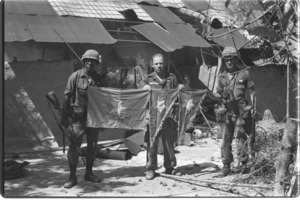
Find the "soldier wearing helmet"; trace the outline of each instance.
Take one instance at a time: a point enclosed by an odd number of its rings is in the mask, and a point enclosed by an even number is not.
[[[247,172],[247,163],[249,159],[247,151],[247,146],[245,143],[248,137],[251,136],[250,144],[251,156],[254,157],[253,146],[255,129],[254,131],[253,128],[254,121],[252,120],[256,112],[256,97],[254,88],[254,84],[250,78],[249,71],[240,66],[242,64],[238,53],[234,47],[226,47],[222,53],[222,59],[225,64],[226,69],[219,77],[217,91],[222,96],[222,105],[217,107],[215,111],[217,119],[222,123],[223,121],[227,123],[224,127],[221,148],[221,158],[224,166],[221,172],[217,177],[227,176],[231,171],[231,163],[233,162],[232,147],[232,141],[234,136],[237,138],[238,158],[242,165],[241,168],[242,172]],[[251,106],[247,104],[245,97],[246,90],[249,90],[251,101]]]
[[[99,74],[95,71],[95,67],[101,62],[101,58],[99,54],[96,50],[91,49],[86,51],[83,55],[81,60],[82,60],[83,66],[82,68],[72,73],[69,78],[64,92],[63,111],[61,122],[65,127],[69,127],[74,131],[77,140],[77,144],[71,139],[67,155],[70,172],[70,176],[68,181],[64,185],[65,188],[71,188],[77,184],[77,179],[76,172],[78,160],[78,153],[75,147],[80,147],[82,143],[83,135],[86,134],[87,141],[86,164],[86,170],[85,174],[84,179],[95,183],[100,182],[100,179],[92,173],[92,168],[96,153],[96,147],[98,139],[98,135],[96,134],[87,132],[86,126],[87,114],[87,90],[89,86],[97,86],[101,87],[106,86],[105,80],[105,76]]]

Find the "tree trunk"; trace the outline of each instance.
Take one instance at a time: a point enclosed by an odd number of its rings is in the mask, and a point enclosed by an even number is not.
[[[297,128],[295,124],[289,119],[288,119],[285,125],[284,133],[282,138],[281,145],[281,149],[277,158],[276,165],[276,172],[274,188],[274,196],[285,196],[285,183],[289,182],[290,178],[291,177],[288,177],[289,173],[288,168],[289,170],[289,166],[293,161],[293,154],[295,150],[295,142],[296,130]]]

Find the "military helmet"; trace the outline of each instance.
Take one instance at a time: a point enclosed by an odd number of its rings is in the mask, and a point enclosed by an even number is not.
[[[225,47],[222,53],[222,57],[223,59],[226,58],[231,58],[237,56],[238,56],[238,54],[237,50],[233,47]]]
[[[96,60],[99,64],[99,54],[96,50],[90,49],[86,51],[83,55],[81,60],[84,61],[84,59],[91,59]]]

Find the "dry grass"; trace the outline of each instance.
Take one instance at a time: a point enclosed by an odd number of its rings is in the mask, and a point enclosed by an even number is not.
[[[264,123],[258,123],[256,130],[256,134],[254,151],[256,156],[251,161],[250,168],[250,172],[247,174],[238,176],[235,180],[235,182],[250,183],[255,183],[259,182],[261,183],[270,184],[274,182],[276,170],[275,167],[275,163],[280,150],[280,144],[282,137],[284,129],[284,124],[270,123],[269,122],[267,126],[263,126]]]

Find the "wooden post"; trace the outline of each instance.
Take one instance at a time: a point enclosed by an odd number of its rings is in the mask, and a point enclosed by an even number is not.
[[[292,154],[294,153],[295,149],[294,141],[295,139],[297,126],[289,119],[287,119],[287,121],[285,125],[284,133],[282,138],[280,151],[275,164],[276,168],[275,182],[274,187],[274,196],[283,197],[285,196],[285,186],[286,184],[289,180],[289,170],[288,172],[289,166],[292,162]]]
[[[286,105],[286,116],[288,119],[290,115],[289,114],[289,97],[290,91],[289,93],[290,87],[290,70],[289,67],[290,69],[289,55],[287,58],[287,90]]]
[[[170,57],[171,57],[170,54],[172,53],[168,52],[168,73],[170,73],[170,64],[171,62]]]
[[[300,119],[299,121],[300,117],[300,67],[298,63],[297,70],[297,94],[296,98],[297,102],[297,120],[298,118],[297,125],[297,132],[299,136],[300,134]],[[299,57],[298,60],[300,60]]]

